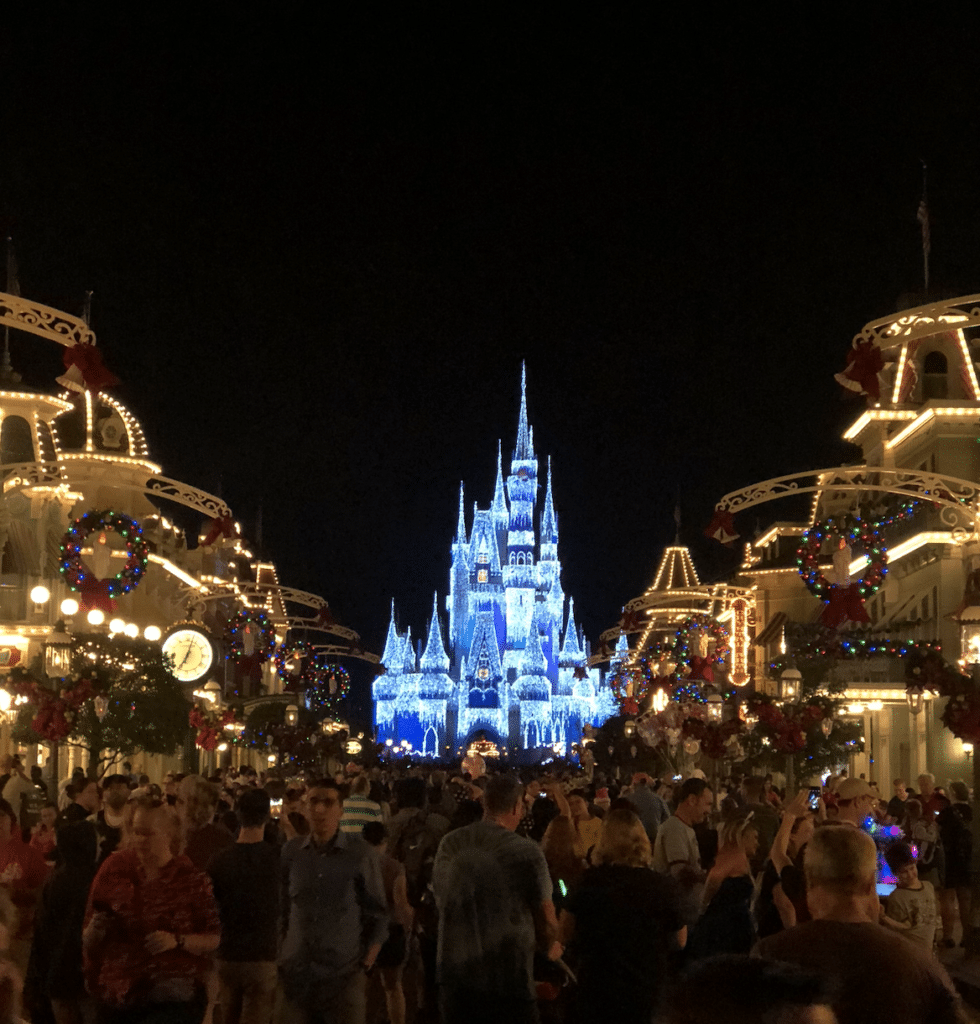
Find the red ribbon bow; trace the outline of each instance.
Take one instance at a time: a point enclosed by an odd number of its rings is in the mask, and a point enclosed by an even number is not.
[[[234,522],[230,516],[221,516],[212,519],[209,530],[202,541],[202,546],[208,546],[212,544],[220,537],[232,539],[237,536]]]
[[[85,387],[89,391],[94,393],[119,384],[120,380],[104,366],[101,353],[94,345],[87,343],[81,343],[72,347],[64,349],[63,362],[67,371],[74,364],[81,373]]]
[[[695,656],[690,659],[690,674],[689,679],[694,680],[702,680],[706,682],[712,683],[714,679],[712,663],[709,659]]]
[[[729,510],[716,509],[711,522],[704,532],[707,537],[714,539],[726,546],[731,546],[739,536],[736,531],[732,514]]]
[[[865,340],[855,343],[848,353],[845,370],[835,375],[835,379],[846,389],[861,395],[867,395],[873,402],[880,398],[880,390],[878,374],[885,366],[879,347],[869,340]]]
[[[111,596],[110,589],[112,580],[106,579],[100,579],[88,574],[79,585],[79,591],[81,595],[83,609],[99,609],[106,613],[110,613],[116,609],[116,603]]]
[[[836,629],[846,620],[857,622],[871,622],[865,609],[863,600],[858,591],[858,584],[854,583],[847,587],[835,586],[830,587],[827,605],[820,617],[821,623],[829,628]]]
[[[335,620],[328,605],[324,605],[319,608],[315,621],[316,626],[321,627],[329,626],[334,624]]]

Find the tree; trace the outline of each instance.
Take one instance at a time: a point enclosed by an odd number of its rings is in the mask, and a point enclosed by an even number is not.
[[[179,682],[174,678],[159,645],[119,635],[84,634],[73,638],[70,675],[61,683],[57,694],[26,672],[11,673],[11,688],[27,695],[29,702],[20,706],[13,728],[13,738],[22,743],[53,742],[59,729],[68,744],[87,750],[89,776],[100,777],[116,762],[139,753],[172,754],[187,737],[190,705]],[[45,734],[44,723],[56,720],[55,732]],[[98,701],[104,711],[100,719]]]

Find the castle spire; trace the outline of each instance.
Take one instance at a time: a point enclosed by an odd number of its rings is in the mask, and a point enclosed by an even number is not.
[[[432,615],[425,649],[420,660],[421,671],[447,673],[450,666],[450,660],[446,652],[441,630],[438,614],[438,604],[437,595],[434,591]]]
[[[542,544],[553,543],[557,544],[558,537],[557,518],[554,510],[552,490],[551,460],[548,456],[548,470],[546,496],[542,512],[540,540]]]
[[[547,660],[542,649],[539,631],[538,618],[536,613],[532,619],[531,627],[528,631],[527,642],[521,656],[519,670],[521,676],[538,676],[545,675],[547,670]]]
[[[580,658],[583,653],[579,639],[577,626],[574,615],[574,599],[569,596],[569,606],[568,619],[560,655],[565,659]]]
[[[515,461],[533,459],[533,441],[528,428],[526,400],[526,365],[522,360],[521,402],[518,428],[517,443],[514,456]]]
[[[398,636],[395,620],[395,612],[394,601],[392,598],[391,607],[391,616],[385,645],[382,657],[382,662],[390,674],[397,674],[401,672],[403,664],[402,638]]]
[[[462,480],[460,486],[459,500],[458,521],[456,539],[456,544],[466,545],[467,539],[465,522],[464,499],[464,485]]]
[[[497,529],[506,529],[509,521],[509,516],[506,503],[502,473],[502,449],[500,440],[498,439],[497,473],[493,501],[491,507],[491,513],[494,524]]]

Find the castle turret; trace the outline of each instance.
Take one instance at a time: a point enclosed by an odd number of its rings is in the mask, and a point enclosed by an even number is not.
[[[438,616],[438,597],[434,592],[432,615],[425,647],[420,659],[421,678],[419,682],[419,697],[424,700],[446,700],[450,696],[452,684],[448,674],[451,660],[446,652]]]
[[[467,621],[469,606],[469,590],[470,568],[468,556],[468,544],[465,521],[464,498],[464,486],[462,482],[460,486],[457,531],[452,547],[452,562],[450,572],[450,591],[445,603],[449,617],[449,632],[450,644],[453,649],[464,647],[469,639],[467,635]]]

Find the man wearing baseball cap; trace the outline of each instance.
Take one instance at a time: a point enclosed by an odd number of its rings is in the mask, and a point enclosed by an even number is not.
[[[867,782],[863,779],[851,778],[845,778],[840,781],[836,791],[838,810],[838,822],[860,828],[872,812],[875,802],[875,796]]]

